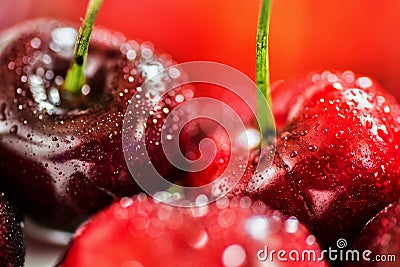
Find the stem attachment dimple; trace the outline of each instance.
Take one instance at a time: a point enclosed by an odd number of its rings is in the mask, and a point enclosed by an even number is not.
[[[90,0],[87,7],[86,14],[79,32],[75,46],[74,52],[74,56],[69,69],[66,76],[63,88],[64,91],[72,95],[81,95],[81,90],[86,81],[85,70],[87,56],[90,39],[93,28],[94,22],[96,18],[98,12],[104,0]]]

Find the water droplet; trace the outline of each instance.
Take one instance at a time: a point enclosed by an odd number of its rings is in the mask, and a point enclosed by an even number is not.
[[[203,194],[201,194],[197,196],[195,202],[197,206],[202,206],[207,204],[208,202],[208,197],[205,195]]]
[[[43,58],[41,59],[43,63],[47,65],[51,63],[52,62],[52,58],[47,54],[45,54],[41,57]]]
[[[299,223],[296,217],[291,217],[287,219],[284,224],[284,229],[285,227],[286,232],[291,233],[296,233],[298,229]]]
[[[183,95],[177,95],[175,98],[175,100],[179,103],[183,102],[184,100],[184,99]]]
[[[178,78],[181,75],[179,70],[176,68],[170,68],[168,71],[169,76],[174,79]]]
[[[334,84],[333,82],[333,87],[336,89],[340,90],[344,88],[343,87],[342,84],[341,84],[337,82],[335,82]]]
[[[311,152],[316,152],[318,148],[317,147],[316,145],[309,145],[308,150]]]
[[[355,78],[355,76],[353,72],[351,71],[347,71],[343,72],[342,76],[344,80],[348,83],[353,83]]]
[[[89,95],[91,89],[89,85],[86,84],[82,86],[81,91],[83,95]],[[57,91],[58,93],[58,90]]]
[[[76,30],[73,28],[67,27],[63,27],[65,28],[59,28],[55,29],[52,33],[52,37],[53,41],[57,46],[65,49],[74,47],[76,39],[78,34]]]
[[[365,88],[372,86],[372,80],[367,77],[362,77],[358,78],[356,82],[360,87]]]
[[[32,39],[30,43],[31,46],[35,49],[39,48],[41,44],[41,40],[38,38],[36,37]]]
[[[307,245],[312,246],[316,241],[316,239],[314,235],[309,235],[306,239],[306,241]]]
[[[336,135],[336,138],[340,139],[343,135],[344,133],[344,131],[340,130],[336,133],[335,137]]]
[[[290,157],[293,158],[297,157],[298,153],[297,151],[293,151],[290,153]]]
[[[258,240],[264,240],[268,237],[269,231],[269,222],[265,217],[259,216],[255,216],[246,221],[245,227],[247,232],[253,239]]]
[[[59,76],[57,76],[56,75],[55,80],[56,85],[61,86],[62,85],[64,81],[63,77]]]
[[[9,62],[8,66],[9,70],[14,70],[15,66],[15,62]]]
[[[327,78],[328,82],[333,83],[337,81],[337,76],[335,74],[329,73],[327,76]]]
[[[136,58],[137,54],[135,50],[128,50],[126,54],[127,59],[132,61],[133,60]]]
[[[289,132],[285,132],[281,134],[281,139],[285,141],[289,140],[290,133]]]
[[[249,128],[251,129],[247,129],[238,136],[238,144],[239,144],[245,148],[247,148],[251,149],[256,147],[260,144],[261,140],[261,137],[259,131],[253,128]]]
[[[390,107],[389,106],[385,106],[383,110],[385,113],[389,113],[390,111]]]
[[[120,200],[120,205],[124,208],[126,208],[132,205],[133,204],[133,200],[131,198],[125,197]]]
[[[13,125],[10,129],[10,134],[17,134],[18,130],[18,127],[15,125]]]

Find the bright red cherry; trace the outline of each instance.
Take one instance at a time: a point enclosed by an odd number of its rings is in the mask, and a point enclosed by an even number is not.
[[[180,208],[156,202],[142,195],[132,198],[124,198],[98,214],[78,230],[70,247],[60,266],[66,267],[93,266],[186,266],[258,266],[262,264],[272,264],[276,266],[327,266],[326,262],[309,260],[293,262],[289,260],[289,254],[293,249],[301,254],[303,250],[309,250],[315,252],[318,258],[321,253],[315,239],[296,218],[283,216],[280,212],[270,210],[261,202],[252,203],[247,197],[230,200],[223,198],[208,206],[192,208]],[[278,260],[274,254],[272,262],[269,253],[273,250],[277,251],[282,249],[286,251],[287,262]]]
[[[267,148],[263,153],[263,158],[259,170],[249,183],[243,185],[245,193],[255,199],[261,199],[267,204],[288,214],[296,216],[310,228],[324,246],[332,245],[339,238],[346,238],[349,242],[360,232],[364,224],[385,206],[399,198],[400,190],[400,169],[399,160],[400,126],[399,122],[400,114],[399,106],[393,97],[384,92],[375,81],[367,77],[356,75],[351,72],[326,72],[311,74],[309,84],[296,99],[289,108],[290,119],[276,142],[276,154]],[[273,160],[272,166],[263,169],[262,165]]]

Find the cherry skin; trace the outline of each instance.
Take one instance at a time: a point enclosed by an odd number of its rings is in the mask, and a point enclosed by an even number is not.
[[[151,44],[147,43],[138,44],[134,41],[123,42],[124,37],[119,34],[113,34],[104,29],[95,30],[91,42],[87,68],[87,81],[90,91],[83,102],[76,103],[65,101],[60,89],[71,59],[76,31],[69,25],[50,20],[37,20],[18,27],[12,30],[2,39],[7,41],[2,46],[0,58],[1,65],[0,76],[3,82],[0,91],[1,118],[0,123],[0,167],[2,174],[1,182],[20,207],[37,222],[49,227],[66,230],[72,230],[89,215],[108,204],[117,197],[130,196],[140,191],[131,176],[125,162],[121,142],[122,125],[126,107],[139,86],[154,72],[173,64],[168,55],[156,55]],[[157,143],[161,120],[156,123],[152,122],[158,112],[149,117],[149,125],[146,129],[147,147],[150,157],[163,175],[167,177],[171,167]],[[174,93],[183,95],[183,101],[193,96],[193,91],[179,87]],[[164,100],[165,107],[171,110],[179,103],[168,96]],[[139,166],[144,163],[139,154],[136,163]],[[169,97],[171,101],[165,101]]]
[[[353,250],[358,250],[361,254],[367,250],[371,251],[371,254],[367,255],[370,261],[363,260],[360,256],[361,262],[356,266],[389,267],[399,266],[396,262],[400,256],[400,205],[398,202],[388,206],[371,220],[370,220],[354,243],[351,248]],[[389,259],[388,255],[394,255],[395,259]],[[353,266],[350,261],[346,266]],[[376,262],[375,259],[381,260]]]
[[[306,249],[314,251],[316,255],[320,255],[319,247],[314,238],[303,225],[298,222],[296,218],[283,216],[280,212],[271,210],[260,202],[252,203],[248,197],[231,199],[223,198],[208,206],[190,208],[180,208],[157,202],[143,195],[139,195],[132,198],[124,198],[102,211],[82,226],[78,230],[63,260],[59,265],[65,267],[72,266],[76,267],[89,265],[102,266],[175,266],[256,266],[261,263],[256,255],[267,246],[269,251],[284,249],[288,253],[292,250],[302,251]],[[324,261],[306,262],[295,262],[296,266],[328,266]],[[273,258],[274,266],[293,266],[293,262],[284,262]],[[266,264],[271,260],[267,257]],[[260,252],[260,257],[266,256]]]
[[[292,105],[289,112],[292,118],[276,140],[276,154],[269,149],[263,151],[260,168],[250,181],[246,181],[240,185],[246,195],[254,199],[260,199],[272,207],[299,218],[303,222],[308,225],[324,247],[334,244],[338,238],[346,238],[349,242],[359,233],[366,222],[384,207],[398,198],[400,192],[399,169],[399,154],[400,128],[399,121],[400,109],[394,98],[384,92],[377,83],[369,78],[355,75],[351,72],[327,72],[312,74],[311,86],[306,87],[303,92]],[[263,163],[272,161],[271,167],[262,169]]]
[[[230,180],[229,177],[242,176],[242,180],[248,174],[256,163],[258,159],[260,151],[260,137],[259,132],[255,126],[254,118],[246,108],[242,100],[239,100],[232,97],[228,102],[231,106],[236,108],[237,118],[231,118],[227,114],[222,122],[218,122],[203,118],[189,122],[180,134],[181,139],[180,141],[182,153],[189,159],[197,159],[206,155],[212,155],[214,149],[215,155],[210,164],[204,169],[200,171],[196,171],[197,167],[194,163],[189,172],[182,172],[182,174],[177,180],[185,186],[193,187],[206,185],[220,178],[216,186],[223,186],[224,182]],[[236,120],[239,118],[245,127],[242,129],[235,129],[229,133],[226,127],[230,120]],[[203,149],[202,154],[199,149],[201,142],[206,139],[210,139],[215,144],[215,148]],[[196,86],[196,91],[200,93],[202,87]],[[233,164],[236,168],[229,168],[228,164]],[[216,98],[220,101],[227,101],[227,99]],[[211,94],[210,98],[215,97],[215,94]],[[207,89],[213,86],[207,86]],[[245,168],[246,172],[242,173]],[[214,112],[221,112],[217,110]]]
[[[199,149],[200,142],[206,138],[211,138],[211,140],[216,146],[217,153],[209,166],[203,170],[183,173],[175,182],[189,187],[202,186],[206,185],[212,182],[216,179],[220,177],[227,167],[228,163],[231,159],[230,155],[231,149],[231,142],[227,133],[222,127],[215,122],[205,119],[200,119],[196,122],[188,123],[186,127],[183,130],[180,136],[180,141],[182,152],[189,160],[196,160],[203,156]],[[208,147],[210,148],[202,153],[206,155],[212,155],[213,147]],[[196,164],[193,165],[192,170],[197,169]]]
[[[0,247],[0,265],[8,267],[14,266],[18,266],[22,267],[24,264],[25,248],[21,223],[17,216],[13,207],[9,203],[6,199],[3,193],[0,193],[0,240],[1,238]]]

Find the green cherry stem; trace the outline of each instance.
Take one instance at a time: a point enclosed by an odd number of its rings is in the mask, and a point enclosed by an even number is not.
[[[75,46],[74,52],[74,56],[66,76],[63,89],[66,92],[72,95],[80,95],[82,87],[86,83],[85,68],[88,51],[89,43],[95,19],[100,8],[104,0],[90,0],[87,8],[86,13],[81,26],[79,32]]]
[[[271,107],[270,84],[269,70],[268,39],[270,21],[271,7],[272,0],[262,0],[262,3],[259,18],[257,35],[256,50],[256,82],[259,89],[257,94],[258,106],[258,116],[260,127],[262,132],[267,132],[273,129],[272,120],[269,115],[266,111],[265,98],[269,106]]]

